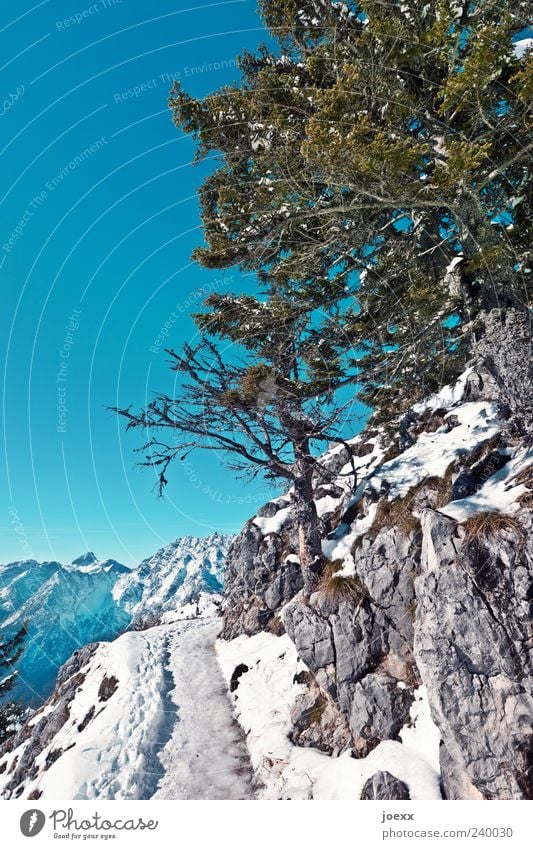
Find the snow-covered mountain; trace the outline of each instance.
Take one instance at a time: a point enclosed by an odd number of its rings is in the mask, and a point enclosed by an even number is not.
[[[122,577],[114,586],[113,595],[118,605],[132,616],[133,624],[138,626],[148,622],[169,621],[205,613],[219,600],[223,585],[225,557],[233,536],[216,533],[206,538],[183,537],[166,546],[142,562],[136,570]]]
[[[53,687],[59,668],[77,648],[95,640],[114,639],[130,623],[130,616],[113,598],[112,591],[117,579],[131,570],[112,560],[99,561],[90,553],[65,566],[57,562],[22,561],[0,566],[0,631],[5,639],[11,637],[24,625],[27,632],[22,653],[16,664],[16,684],[6,697],[36,704],[47,696]]]
[[[131,569],[113,560],[99,561],[91,551],[66,565],[55,562],[22,561],[0,566],[0,634],[7,640],[24,626],[27,631],[23,651],[16,664],[16,685],[6,696],[36,705],[52,691],[59,668],[76,650],[92,642],[112,640],[129,627],[138,627],[148,618],[152,625],[162,617],[168,621],[214,612],[220,599],[225,556],[231,537],[215,534],[202,539],[187,537],[175,541],[141,563],[137,569]]]

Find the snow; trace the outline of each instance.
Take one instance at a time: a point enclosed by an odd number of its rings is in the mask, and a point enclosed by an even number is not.
[[[421,415],[427,410],[433,410],[441,408],[448,409],[458,403],[463,399],[464,393],[468,379],[474,369],[469,367],[462,374],[454,384],[447,385],[438,392],[433,394],[423,402],[414,405],[412,408],[415,413]]]
[[[218,534],[203,538],[183,537],[165,547],[132,570],[113,560],[99,561],[91,551],[65,566],[55,562],[20,561],[0,567],[0,630],[7,638],[26,622],[29,632],[24,651],[17,665],[17,687],[8,695],[37,705],[52,691],[58,669],[76,649],[91,642],[114,639],[132,623],[147,624],[144,620],[169,622],[193,617],[219,615],[226,552],[233,537]]]
[[[114,798],[119,788],[112,784],[112,774],[120,770],[123,774],[123,785],[128,781],[132,799],[141,797],[135,793],[135,787],[140,787],[137,775],[143,772],[142,752],[147,732],[161,712],[160,694],[161,672],[157,656],[140,633],[127,633],[110,643],[102,643],[84,671],[85,679],[77,689],[76,698],[70,703],[70,716],[35,761],[43,772],[26,786],[26,793],[39,789],[46,799]],[[103,676],[115,676],[121,685],[106,703],[101,703],[97,695]],[[94,705],[97,715],[82,732],[77,728]],[[46,770],[46,760],[48,753],[63,749],[62,755]],[[0,789],[9,776],[4,772]]]
[[[511,514],[519,508],[518,498],[527,491],[526,486],[516,481],[517,476],[533,464],[533,449],[523,448],[500,470],[487,479],[478,491],[469,497],[451,502],[440,510],[442,512],[459,522],[465,521],[468,517],[480,512],[490,512],[494,511]]]
[[[488,402],[470,402],[456,406],[444,417],[454,415],[459,423],[449,431],[445,425],[433,432],[424,432],[420,434],[415,444],[396,457],[379,465],[383,452],[376,446],[372,453],[362,458],[354,458],[360,462],[366,473],[345,507],[358,501],[366,487],[370,486],[376,491],[380,491],[382,480],[388,483],[387,495],[390,500],[405,496],[410,489],[429,476],[443,477],[452,462],[499,432],[501,425],[496,404]],[[370,528],[374,519],[376,507],[371,505],[366,515],[352,523],[351,527],[341,526],[340,531],[331,538],[323,541],[323,554],[332,560],[346,560],[355,540]],[[454,387],[447,387],[429,399],[419,412],[457,404],[462,397],[468,371]],[[348,472],[349,464],[341,471]]]
[[[464,257],[462,254],[456,256],[451,260],[446,269],[446,274],[451,273],[459,264],[463,262]]]
[[[455,415],[460,423],[449,431],[443,426],[433,433],[423,432],[414,444],[397,457],[381,465],[371,481],[375,489],[379,489],[379,483],[385,478],[390,486],[388,493],[389,499],[405,496],[410,488],[431,475],[443,477],[448,467],[455,459],[473,449],[480,443],[496,435],[501,427],[501,421],[498,417],[498,407],[496,403],[482,401],[468,403],[455,408],[445,416]]]
[[[119,605],[131,615],[135,622],[164,615],[166,620],[184,618],[183,609],[195,602],[201,592],[221,595],[226,554],[233,537],[216,533],[205,538],[183,537],[166,546],[142,562],[135,572],[125,576],[114,586],[113,595]]]
[[[291,506],[280,508],[272,517],[254,517],[253,522],[261,531],[264,536],[271,533],[279,533],[290,516]]]
[[[419,415],[439,409],[447,409],[444,425],[433,432],[422,432],[415,443],[396,457],[383,463],[384,449],[376,438],[371,439],[372,450],[362,456],[355,456],[342,467],[334,482],[345,493],[338,497],[326,494],[316,500],[317,513],[320,518],[332,513],[342,505],[344,511],[359,501],[365,489],[370,487],[378,493],[384,480],[388,483],[387,495],[390,500],[405,496],[411,487],[415,486],[428,476],[443,477],[451,463],[470,451],[482,442],[496,435],[501,428],[497,404],[485,401],[461,403],[469,377],[473,370],[469,368],[460,376],[455,384],[447,385],[424,402],[414,406],[413,411]],[[350,552],[355,540],[369,530],[373,522],[376,509],[375,505],[370,505],[365,516],[356,520],[349,526],[341,524],[329,538],[323,540],[322,551],[329,560],[345,560],[343,575],[353,574]],[[280,532],[289,518],[291,508],[284,499],[277,499],[278,511],[270,518],[255,516],[253,522],[264,534]],[[479,502],[494,500],[496,481],[491,479],[477,497]],[[510,494],[502,481],[498,504],[513,503],[524,488]],[[327,460],[344,449],[340,443],[323,455],[322,462],[327,465]],[[451,429],[446,421],[451,415],[456,421]],[[356,437],[350,444],[356,444],[362,438]],[[357,485],[354,490],[354,472],[357,476]]]
[[[529,37],[516,41],[513,45],[513,50],[514,54],[517,58],[521,58],[525,55],[527,51],[531,50],[533,46],[533,38]]]
[[[441,739],[440,732],[431,717],[426,686],[422,685],[414,691],[414,700],[410,712],[410,725],[406,724],[399,735],[402,743],[414,751],[418,752],[421,757],[425,759],[433,770],[436,776],[440,776],[440,756],[439,752]],[[404,689],[406,685],[402,682],[398,682],[398,688],[402,683]]]
[[[194,599],[180,607],[165,611],[159,617],[161,624],[167,624],[178,621],[202,618],[214,618],[219,615],[223,597],[216,593],[200,592],[198,596]]]
[[[43,707],[36,711],[32,718],[28,721],[28,725],[32,726],[36,724],[43,718],[55,710],[55,705],[50,703],[43,706]]]
[[[343,487],[348,494],[352,492],[354,483],[353,472],[356,471],[359,481],[364,476],[368,476],[369,471],[377,466],[381,460],[384,452],[378,441],[371,439],[368,444],[373,444],[373,448],[371,452],[360,457],[354,455],[351,459],[340,471],[339,476],[335,482],[337,485]],[[354,503],[355,499],[359,497],[356,491],[351,498],[351,503]]]
[[[0,630],[6,636],[11,636],[25,624],[28,631],[24,650],[17,664],[17,683],[8,698],[20,699],[34,705],[40,703],[52,690],[59,667],[79,647],[100,639],[111,640],[127,627],[131,618],[113,599],[112,591],[115,584],[122,576],[127,568],[122,566],[103,568],[101,562],[88,564],[63,566],[58,563],[40,563],[25,561],[0,567],[0,584],[3,588],[0,600]]]
[[[294,677],[306,668],[289,637],[264,632],[251,637],[243,635],[231,641],[217,640],[224,558],[232,538],[218,535],[202,540],[186,537],[162,549],[130,573],[113,561],[95,561],[91,552],[69,566],[31,561],[0,567],[0,621],[22,622],[29,611],[47,626],[51,608],[62,618],[51,628],[51,644],[64,632],[79,626],[84,607],[109,624],[116,609],[138,624],[155,618],[159,624],[146,630],[126,633],[111,642],[100,642],[84,671],[67,719],[37,758],[38,774],[26,782],[23,796],[42,791],[42,799],[331,799],[359,800],[365,782],[378,771],[387,771],[407,784],[412,800],[439,799],[439,732],[432,720],[425,687],[415,690],[409,718],[396,740],[382,741],[368,756],[357,759],[348,752],[333,758],[315,749],[295,747],[290,739],[292,706],[304,687]],[[422,431],[413,445],[385,463],[379,432],[368,453],[344,465],[334,483],[343,491],[339,497],[327,492],[315,501],[320,518],[356,504],[366,490],[386,491],[389,499],[400,497],[429,475],[443,477],[452,462],[497,434],[501,427],[497,405],[486,401],[464,402],[464,394],[471,368],[456,381],[413,408],[418,414],[445,408],[444,424],[433,432]],[[533,448],[508,449],[507,463],[472,495],[438,509],[460,522],[478,511],[515,512],[526,486],[516,479],[533,464]],[[325,557],[343,561],[340,575],[354,575],[353,542],[373,525],[376,503],[366,504],[366,515],[336,529],[322,544]],[[263,534],[279,533],[290,519],[290,492],[273,500],[275,515],[252,519]],[[0,793],[8,780],[10,764],[24,755],[26,742],[0,760]],[[106,702],[98,699],[102,679],[116,677],[119,686]],[[48,703],[29,720],[30,727],[57,709],[57,703]],[[344,448],[339,443],[323,456],[324,465]],[[232,677],[240,665],[241,672],[231,694]],[[81,586],[95,589],[89,601]],[[65,585],[79,588],[70,596]],[[285,558],[298,563],[297,554]],[[428,558],[434,554],[429,540]]]
[[[217,647],[221,667],[228,684],[236,667],[243,663],[249,670],[240,676],[238,686],[233,695],[237,717],[244,730],[253,766],[263,786],[259,796],[266,799],[359,800],[365,782],[377,771],[386,770],[407,784],[412,799],[440,799],[438,764],[438,732],[431,721],[424,689],[416,691],[412,714],[413,728],[404,728],[401,733],[402,741],[383,741],[366,758],[354,759],[349,750],[336,759],[314,749],[295,747],[289,739],[291,709],[296,697],[304,688],[294,682],[295,675],[305,668],[288,636],[277,637],[265,632],[251,637],[241,636],[228,642],[218,640]]]
[[[321,517],[328,515],[335,511],[339,504],[342,499],[341,497],[334,497],[330,495],[326,495],[321,498],[316,500],[316,507],[318,516]]]
[[[101,643],[83,671],[84,678],[70,704],[70,716],[35,760],[40,772],[24,786],[23,798],[36,791],[42,793],[41,799],[208,799],[250,798],[254,792],[248,753],[240,729],[234,722],[232,708],[216,658],[214,643],[220,628],[220,619],[157,626],[144,632],[129,632],[110,643]],[[103,677],[118,679],[118,687],[106,702],[99,699],[99,690]],[[8,765],[25,750],[23,744],[3,759]],[[92,708],[96,708],[94,717],[80,732],[79,727]],[[10,776],[7,769],[0,776],[0,794]],[[61,751],[60,757],[46,767],[50,753]],[[48,706],[38,717],[56,710],[57,704]]]
[[[377,507],[376,505],[371,505],[366,515],[361,519],[356,520],[350,527],[349,531],[343,534],[340,539],[335,538],[323,540],[322,547],[323,552],[326,557],[331,560],[344,560],[349,557],[351,549],[356,539],[369,530],[373,523]]]
[[[290,708],[297,694],[302,692],[302,686],[294,683],[294,675],[306,667],[298,659],[296,649],[288,636],[277,637],[272,634],[263,632],[252,637],[242,635],[229,642],[218,640],[217,645],[218,657],[223,674],[228,684],[236,667],[243,663],[250,670],[239,678],[239,687],[233,692],[236,715],[245,733],[252,764],[260,780],[266,786],[263,792],[264,798],[277,798],[281,770],[290,759],[292,745],[287,737],[291,727]]]
[[[159,756],[164,774],[152,799],[246,799],[254,795],[253,780],[248,752],[242,731],[234,721],[232,707],[217,660],[214,643],[220,629],[220,620],[190,624],[188,628],[173,632],[169,647],[171,659],[169,665],[175,686],[170,695],[171,702],[176,706],[177,717],[167,744],[163,748]]]

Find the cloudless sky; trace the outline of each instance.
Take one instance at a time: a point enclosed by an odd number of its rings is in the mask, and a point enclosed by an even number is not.
[[[235,271],[209,272],[190,262],[191,252],[202,240],[196,191],[210,165],[191,166],[195,144],[173,126],[166,101],[173,77],[181,79],[192,94],[202,95],[239,78],[233,59],[245,48],[253,50],[267,38],[253,0],[210,3],[170,0],[147,3],[136,0],[50,0],[34,3],[18,0],[0,10],[2,104],[0,108],[1,196],[0,270],[1,281],[0,346],[2,365],[2,439],[0,461],[0,562],[30,558],[69,561],[86,550],[133,565],[179,535],[235,531],[273,492],[263,483],[243,484],[210,453],[197,453],[173,468],[166,499],[156,498],[153,471],[138,469],[133,449],[140,444],[140,432],[125,433],[122,423],[104,409],[109,405],[141,407],[156,391],[172,392],[174,378],[167,365],[163,345],[178,347],[195,333],[189,316],[209,289],[253,292],[254,280]]]

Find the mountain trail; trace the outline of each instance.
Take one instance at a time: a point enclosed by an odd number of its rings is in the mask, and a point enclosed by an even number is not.
[[[179,624],[168,633],[166,672],[170,674],[174,687],[167,694],[168,715],[173,716],[173,726],[165,743],[157,754],[163,773],[152,799],[247,799],[255,797],[252,770],[243,732],[234,717],[233,710],[215,653],[214,643],[220,629],[220,620],[199,620]]]

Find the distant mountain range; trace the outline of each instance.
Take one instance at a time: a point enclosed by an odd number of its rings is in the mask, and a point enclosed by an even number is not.
[[[168,621],[201,612],[207,603],[222,592],[226,554],[233,536],[216,533],[203,539],[190,536],[180,538],[161,549],[141,563],[137,569],[121,577],[114,586],[113,596],[120,608],[131,614],[133,624],[138,627],[148,620]]]
[[[113,639],[128,628],[142,628],[144,624],[203,615],[216,609],[223,583],[225,556],[231,540],[231,536],[215,534],[205,538],[184,537],[164,547],[133,570],[111,559],[99,560],[91,551],[79,557],[70,564],[29,560],[0,565],[0,635],[6,640],[25,625],[27,632],[23,651],[16,664],[7,674],[16,673],[16,684],[5,697],[37,704],[52,691],[59,668],[76,649],[93,642]]]

